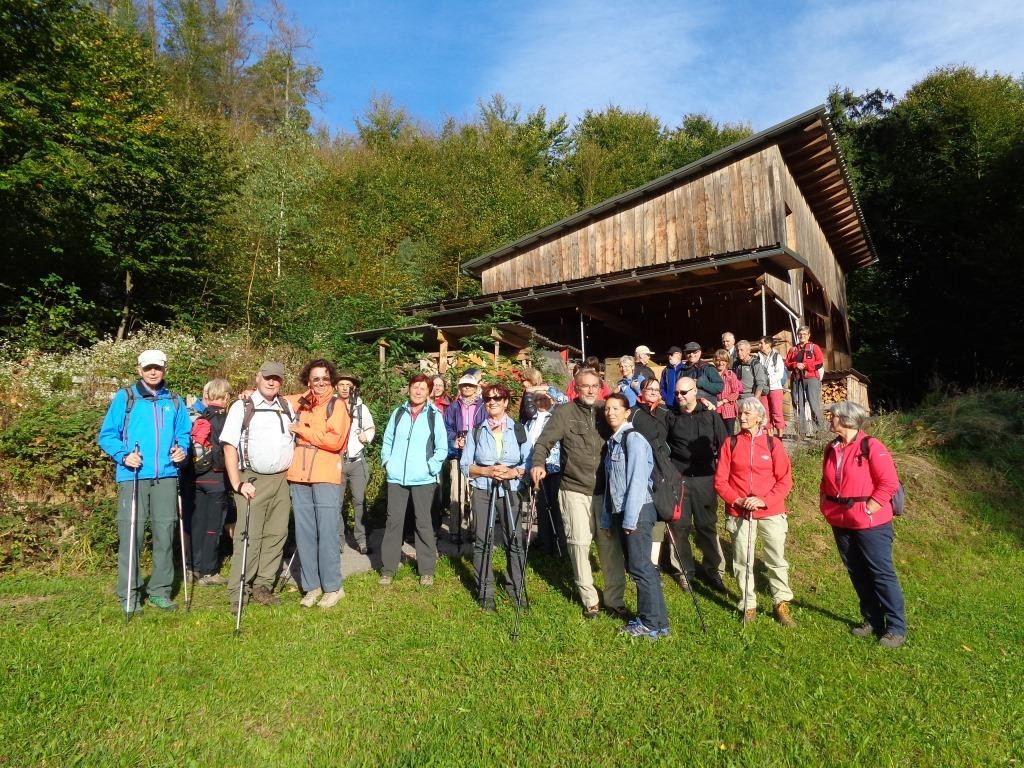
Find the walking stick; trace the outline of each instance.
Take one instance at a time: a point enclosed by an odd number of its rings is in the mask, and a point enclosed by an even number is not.
[[[125,623],[128,623],[135,608],[135,591],[134,584],[135,574],[133,568],[137,555],[136,537],[138,506],[139,467],[134,467],[133,472],[133,486],[130,507],[130,532],[127,592],[125,606]],[[134,453],[139,454],[139,442],[135,443]]]
[[[692,600],[703,634],[707,633],[706,625],[697,600],[696,595],[691,584],[686,576],[684,571],[680,570],[680,575],[685,585],[684,589],[691,595]],[[666,523],[666,532],[669,538],[670,544],[676,552],[676,556],[681,565],[683,561],[673,532],[671,523]]]
[[[284,574],[278,587],[278,591],[282,589],[292,577],[292,568],[297,551],[297,546],[291,556],[285,568]]]
[[[754,532],[753,527],[754,523],[752,510],[747,510],[746,520],[748,521],[747,534],[748,541],[743,604],[745,617],[748,607],[748,596],[750,589],[750,583],[752,576],[754,552]]]
[[[486,602],[486,590],[485,575],[491,572],[491,550],[493,543],[493,531],[496,515],[498,486],[492,482],[488,508],[488,517],[483,549],[477,574],[478,586],[478,604],[484,609]]]
[[[188,589],[189,574],[187,567],[184,537],[183,510],[182,499],[180,485],[180,472],[175,477],[175,483],[180,544],[183,573],[182,585],[183,584],[185,608],[187,614],[190,610],[190,597]],[[177,441],[173,447],[178,447]]]
[[[243,600],[246,583],[246,575],[247,555],[251,506],[251,499],[246,498],[246,504],[245,527],[243,533],[243,543],[242,558],[236,619],[236,624],[234,633],[237,637],[240,633],[240,626],[242,611],[244,600]],[[257,478],[253,477],[245,481],[251,484],[255,482]]]
[[[546,509],[555,543],[557,555],[560,560],[563,556],[559,533],[554,520],[551,501],[546,488],[542,479],[539,485],[541,492],[544,496]]]
[[[455,526],[454,540],[461,555],[461,548],[463,543],[462,530],[464,503],[464,491],[465,485],[460,471],[457,467],[458,474],[455,479],[457,486],[456,500],[457,504],[457,509],[454,513],[450,513],[450,520]]]
[[[519,564],[521,571],[521,595],[513,595],[513,601],[515,605],[515,616],[513,628],[510,638],[515,643],[519,636],[519,631],[521,612],[524,603],[528,603],[526,584],[526,567],[529,544],[529,533],[532,527],[532,512],[528,519],[527,535]],[[508,524],[506,529],[509,536],[509,547],[516,540],[511,537],[518,537],[520,533],[519,522],[518,518],[513,519],[510,491],[510,485],[508,481],[503,481],[502,485],[505,491],[505,507]],[[535,509],[535,501],[530,506]]]

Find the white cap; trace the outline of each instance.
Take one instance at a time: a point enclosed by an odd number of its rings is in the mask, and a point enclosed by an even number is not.
[[[650,356],[654,353],[645,345],[641,345],[636,347],[634,356],[638,357],[643,354]]]
[[[151,365],[156,365],[162,367],[166,367],[167,357],[165,353],[160,350],[152,349],[143,351],[138,357],[138,366],[141,368]]]
[[[458,386],[460,387],[464,385],[470,385],[475,387],[479,386],[477,379],[473,375],[469,374],[465,374],[460,378],[458,382]]]

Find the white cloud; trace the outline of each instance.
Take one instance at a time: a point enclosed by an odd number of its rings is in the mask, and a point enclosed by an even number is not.
[[[588,2],[576,0],[568,3],[553,3],[521,11],[509,26],[496,35],[493,58],[483,66],[477,88],[478,94],[500,93],[527,109],[545,105],[551,113],[565,112],[573,119],[588,109],[600,110],[610,104],[633,109],[645,109],[662,116],[679,116],[678,105],[685,103],[694,86],[686,77],[687,66],[702,54],[704,38],[715,16],[695,3]]]
[[[589,108],[599,110],[611,104],[634,109],[648,109],[673,126],[686,112],[705,111],[718,120],[750,122],[757,130],[823,102],[833,84],[859,91],[879,87],[900,94],[936,67],[964,63],[980,69],[1019,76],[1024,70],[1024,3],[1001,0],[915,2],[886,0],[833,0],[774,8],[769,4],[628,3],[606,4],[575,0],[521,11],[491,42],[491,60],[483,65],[474,97],[499,92],[527,109],[544,104],[551,113],[566,112],[573,119]]]

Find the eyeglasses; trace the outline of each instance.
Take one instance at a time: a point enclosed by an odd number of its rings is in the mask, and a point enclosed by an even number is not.
[[[600,385],[595,383],[590,384],[580,384],[577,389],[599,389]]]
[[[685,390],[676,390],[676,395],[679,396],[684,396],[695,390],[692,387],[691,389]]]
[[[500,402],[505,400],[505,398],[501,396],[487,396],[481,399],[485,402]]]
[[[330,377],[314,377],[310,379],[310,383],[330,383]]]

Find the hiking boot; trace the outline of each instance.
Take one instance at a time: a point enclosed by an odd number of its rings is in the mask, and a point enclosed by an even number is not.
[[[775,617],[780,624],[785,627],[793,627],[796,623],[791,614],[789,603],[786,601],[781,601],[774,606],[774,613]]]
[[[357,548],[360,555],[365,556],[369,554],[369,550],[368,546],[364,543],[365,544],[359,544]]]
[[[259,585],[252,588],[252,599],[256,602],[262,605],[269,606],[280,604],[280,598],[276,595],[265,585]]]
[[[325,593],[319,603],[319,607],[323,609],[329,609],[338,603],[341,599],[345,597],[345,593],[343,588],[339,588],[338,590]]]
[[[756,618],[756,609],[751,608],[743,611],[742,616],[742,623],[747,624],[752,623]]]
[[[122,614],[127,612],[133,615],[141,614],[143,611],[143,606],[141,602],[136,601],[130,611],[126,611],[126,602],[121,602],[120,607]]]
[[[169,612],[177,610],[177,606],[171,601],[163,596],[155,595],[150,595],[147,600],[148,604],[160,610]]]
[[[427,587],[433,586],[434,582],[434,576],[430,574],[426,575],[421,575],[419,580],[420,586]]]
[[[705,582],[709,588],[716,592],[725,594],[727,590],[722,578],[720,574],[714,573],[716,574],[710,574],[704,577]]]
[[[639,618],[635,618],[619,628],[619,633],[627,635],[634,638],[645,637],[654,640],[667,635],[667,628],[663,630],[648,628]]]
[[[861,624],[853,627],[849,630],[851,635],[857,638],[866,638],[876,634],[875,628],[868,622],[866,621]]]
[[[489,597],[484,599],[484,600],[480,605],[481,610],[491,613],[496,613],[496,605],[495,601],[493,597]]]
[[[689,593],[692,591],[690,580],[684,573],[678,573],[673,578],[678,585],[684,592]]]
[[[606,610],[612,617],[628,622],[634,617],[632,615],[625,606],[618,606],[616,607],[607,607]]]
[[[905,643],[905,635],[893,633],[894,632],[887,632],[878,639],[878,644],[884,648],[893,649],[900,647]]]
[[[596,619],[600,613],[600,604],[595,604],[593,605],[584,607],[582,613],[584,619],[589,620]]]
[[[379,579],[378,584],[381,586],[390,586],[393,582],[393,576],[388,574],[382,574]]]
[[[227,584],[229,580],[217,573],[213,574],[210,574],[199,577],[195,582],[196,585],[201,586],[222,586]]]
[[[299,602],[300,606],[306,608],[310,608],[314,606],[323,593],[322,589],[318,588],[314,588],[307,592],[303,598]]]

